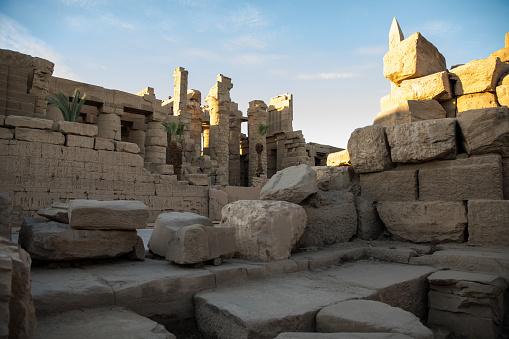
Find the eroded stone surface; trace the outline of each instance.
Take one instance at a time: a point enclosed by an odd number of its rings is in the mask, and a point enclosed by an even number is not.
[[[498,57],[488,57],[490,58],[475,60],[463,65],[454,68],[450,70],[451,77],[455,82],[454,92],[458,96],[473,93],[478,93],[488,91],[495,91],[498,80],[502,74],[506,71],[509,66],[505,65]]]
[[[260,198],[263,200],[279,200],[294,203],[299,203],[307,197],[317,191],[317,174],[311,167],[305,164],[297,166],[292,166],[277,172],[263,187],[260,193]]]
[[[336,190],[345,190],[351,192],[356,193],[360,190],[359,177],[352,166],[330,167],[332,166],[315,166],[311,167],[317,172],[317,184],[319,189],[323,191]]]
[[[364,173],[384,171],[392,168],[393,164],[390,158],[390,153],[384,127],[380,126],[367,126],[365,127],[356,129],[351,135],[348,142],[348,149],[352,165],[357,173]]]
[[[412,122],[435,119],[441,119],[446,117],[447,113],[439,102],[435,100],[405,100],[401,101],[396,101],[394,104],[378,114],[374,121],[373,125],[379,125],[384,126],[395,125]]]
[[[468,230],[469,236],[468,241],[469,245],[473,245],[488,246],[492,245],[509,246],[509,200],[468,200]]]

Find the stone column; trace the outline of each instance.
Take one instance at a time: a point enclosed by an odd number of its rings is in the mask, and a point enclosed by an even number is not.
[[[258,155],[256,151],[256,144],[260,141],[260,137],[258,133],[258,126],[262,123],[266,124],[268,119],[267,106],[262,100],[254,100],[249,103],[248,114],[248,125],[249,147],[249,184],[252,185],[252,180],[256,175],[256,171],[258,163]],[[267,163],[266,142],[265,138],[262,138],[263,151],[261,155],[263,169],[265,177],[267,173]]]
[[[35,57],[33,60],[32,67],[34,76],[33,78],[32,87],[30,90],[30,94],[36,95],[35,109],[35,113],[43,114],[46,115],[47,111],[48,102],[46,99],[49,93],[49,82],[54,69],[54,64],[47,60],[41,58]]]
[[[229,137],[229,185],[236,186],[241,185],[241,175],[240,146],[241,134],[242,112],[238,108],[238,104],[234,102],[231,102],[231,105],[229,125],[230,130]]]
[[[104,103],[100,109],[98,113],[98,137],[100,137],[114,140],[119,141],[121,140],[121,120],[120,116],[123,112],[123,109],[115,107],[115,105]]]
[[[228,181],[229,175],[229,129],[230,107],[231,101],[229,92],[232,87],[231,79],[220,74],[219,74],[215,85],[210,91],[206,101],[209,105],[210,109],[210,128],[209,147],[211,159],[217,161],[219,167],[225,168],[224,175]]]
[[[131,129],[129,135],[129,137],[128,141],[132,143],[136,143],[139,146],[140,150],[140,155],[143,157],[145,153],[145,149],[146,131],[141,129]]]
[[[210,156],[210,126],[208,125],[203,127],[203,155],[206,155]]]
[[[147,128],[145,140],[145,162],[155,163],[162,164],[166,164],[167,134],[163,126],[160,121],[149,121],[147,124]]]
[[[200,107],[201,105],[201,92],[197,90],[188,90],[187,99],[187,110],[191,115],[191,120],[189,128],[190,132],[190,139],[194,140],[195,150],[195,155],[200,155],[201,147],[202,124],[203,122],[203,113]]]

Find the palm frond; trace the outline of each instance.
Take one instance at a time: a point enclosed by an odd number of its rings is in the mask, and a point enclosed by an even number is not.
[[[66,121],[70,121],[74,122],[76,121],[83,106],[86,100],[87,95],[85,94],[81,99],[79,98],[81,90],[79,88],[75,90],[74,95],[70,103],[69,98],[65,93],[58,89],[54,91],[54,96],[47,96],[46,98],[50,103],[50,107],[57,107],[61,111],[63,119]]]

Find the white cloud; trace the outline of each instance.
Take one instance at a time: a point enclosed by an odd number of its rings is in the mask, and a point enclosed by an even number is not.
[[[264,49],[269,45],[264,37],[258,36],[247,35],[243,35],[238,37],[226,40],[224,44],[226,48],[245,48],[261,50]]]
[[[7,49],[43,58],[55,63],[55,66],[53,75],[60,77],[68,78],[79,81],[81,80],[79,76],[72,72],[72,70],[63,62],[64,58],[50,46],[45,42],[32,35],[28,29],[13,19],[1,13],[0,14],[0,48]]]
[[[448,22],[440,21],[433,21],[421,24],[409,31],[414,32],[419,32],[425,36],[440,36],[447,35],[452,33],[456,33],[462,30],[462,26],[458,24],[453,24]]]
[[[222,30],[231,32],[232,31],[254,31],[259,30],[268,26],[268,22],[264,18],[260,11],[251,5],[247,4],[247,5],[237,10],[232,12],[228,17],[226,21],[227,24],[224,26],[219,26]]]
[[[388,45],[382,45],[378,46],[368,46],[360,47],[355,50],[355,54],[362,55],[381,55],[385,54],[388,50]]]
[[[102,21],[114,26],[121,28],[128,29],[134,29],[134,26],[128,22],[122,21],[110,15],[101,15],[101,17],[100,17]]]
[[[315,74],[302,74],[298,75],[299,80],[300,79],[308,80],[315,79],[340,79],[357,77],[359,75],[355,73],[317,73]]]

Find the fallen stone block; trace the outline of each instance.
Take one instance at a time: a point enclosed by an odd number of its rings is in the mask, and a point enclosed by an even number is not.
[[[173,227],[168,244],[168,250],[165,256],[166,260],[179,264],[196,264],[219,258],[232,257],[236,249],[235,234],[235,228],[217,227],[198,225],[191,225],[178,228]]]
[[[58,261],[87,259],[112,258],[121,256],[130,252],[135,248],[138,237],[135,231],[127,231],[79,230],[71,228],[68,224],[59,223],[53,221],[45,223],[30,223],[24,222],[20,230],[19,239],[19,243],[30,255],[33,260],[48,261]]]
[[[357,173],[365,173],[385,171],[392,168],[393,164],[390,158],[390,153],[384,127],[380,126],[367,126],[362,128],[358,128],[352,132],[348,142],[348,149],[352,165]]]
[[[427,242],[463,242],[465,239],[465,233],[467,222],[467,215],[465,205],[461,202],[446,202],[442,201],[422,202],[387,202],[378,202],[377,207],[378,214],[390,233],[402,239],[418,243]]]
[[[456,159],[456,119],[439,119],[437,120],[422,121],[392,126],[387,126],[386,133],[390,148],[392,161],[396,163],[415,163],[426,162],[437,159]]]
[[[462,95],[457,97],[457,115],[460,116],[462,112],[485,108],[496,107],[500,106],[497,100],[497,96],[493,93],[489,92],[484,92],[482,93],[474,93]]]
[[[304,208],[298,205],[284,201],[241,200],[229,204],[224,207],[222,211],[222,219],[220,227],[234,227],[236,230],[236,241],[237,249],[236,256],[245,259],[265,262],[290,258],[291,251],[303,233],[306,225],[307,216]]]
[[[492,245],[509,246],[509,200],[468,200],[468,231],[469,235],[468,240],[469,245],[487,246]]]
[[[169,241],[173,232],[181,227],[195,225],[197,224],[207,226],[213,226],[212,221],[208,218],[194,213],[186,212],[171,212],[167,213],[162,213],[157,217],[148,245],[150,251],[164,258],[169,249],[168,244]]]
[[[315,166],[311,167],[316,171],[317,175],[317,185],[319,190],[325,191],[340,190],[345,190],[357,194],[360,190],[359,175],[357,174],[352,166],[330,167],[332,166]]]
[[[475,60],[463,65],[454,68],[450,70],[450,75],[452,80],[455,81],[454,91],[456,96],[460,96],[472,93],[479,93],[489,91],[494,92],[498,81],[501,75],[507,70],[509,66],[504,63],[497,57],[488,57],[490,58]]]
[[[384,67],[383,72],[384,76],[392,82],[398,85],[404,80],[422,77],[439,72],[446,71],[446,64],[445,59],[442,54],[438,51],[436,47],[427,40],[418,32],[412,35],[401,42],[387,52],[383,58]]]
[[[387,171],[376,173],[360,174],[361,193],[362,197],[374,201],[416,201],[419,195],[417,180],[417,171],[413,170],[401,170],[396,171]]]
[[[419,171],[419,200],[426,201],[457,201],[482,199],[497,200],[503,199],[502,162],[500,155],[496,154],[486,154],[463,159],[432,162],[429,167],[424,166]]]
[[[37,322],[34,305],[31,293],[31,281],[30,277],[31,263],[31,259],[27,252],[26,252],[17,245],[6,238],[0,236],[0,332],[0,336],[4,338],[32,338]]]
[[[327,166],[338,166],[336,167],[343,166],[351,166],[350,157],[348,150],[344,150],[337,152],[328,154],[327,159]]]
[[[12,231],[11,222],[12,203],[11,197],[9,193],[0,193],[0,236],[11,240]]]
[[[433,332],[424,326],[416,316],[411,313],[396,307],[392,307],[379,301],[367,300],[347,300],[325,307],[318,312],[316,316],[316,324],[317,332],[333,333],[338,332],[359,332],[363,333],[378,332],[386,332],[406,334],[414,338],[430,339],[433,338]]]
[[[301,204],[305,211],[307,218],[306,227],[297,244],[297,248],[306,248],[321,247],[342,242],[348,242],[355,234],[357,230],[357,216],[353,193],[342,191],[319,191],[305,199]]]
[[[69,202],[69,221],[72,228],[80,229],[125,230],[134,230],[138,228],[142,229],[146,227],[148,219],[148,208],[142,201],[127,200],[103,201],[78,199]]]
[[[39,323],[34,334],[34,338],[66,338],[71,332],[73,338],[136,338],[159,339],[176,339],[175,335],[167,331],[164,326],[154,321],[119,306],[109,306],[111,307],[91,308],[85,308],[77,310],[62,312],[56,314],[44,316],[39,318]]]
[[[278,172],[265,184],[261,190],[260,195],[260,200],[274,200],[285,201],[293,203],[299,203],[307,197],[317,191],[317,174],[311,167],[305,164],[297,166],[292,166]]]
[[[385,227],[383,223],[378,214],[376,207],[376,203],[372,200],[368,199],[361,195],[355,197],[355,206],[357,213],[357,237],[364,240],[376,240],[380,235],[384,231]]]
[[[446,101],[452,99],[452,90],[449,79],[448,72],[446,71],[443,71],[421,77],[402,81],[399,87],[395,86],[391,95],[391,101],[412,100],[429,100]]]
[[[68,212],[68,208],[57,208],[51,207],[49,208],[41,209],[37,211],[38,215],[48,219],[54,221],[61,223],[67,224],[69,223]]]
[[[502,106],[509,106],[509,85],[500,85],[496,87],[496,94],[498,103]]]
[[[98,130],[97,125],[87,124],[77,122],[59,121],[58,124],[58,131],[64,134],[69,135],[75,135],[93,137],[97,136]]]
[[[435,100],[404,100],[397,102],[392,106],[383,111],[378,114],[373,123],[375,125],[387,126],[432,119],[442,119],[446,117],[447,113],[439,102]]]
[[[44,119],[28,117],[29,116],[23,116],[9,115],[5,117],[4,125],[8,127],[21,127],[31,129],[51,130],[53,127],[53,120]]]
[[[457,119],[463,139],[464,145],[469,155],[472,154],[498,153],[505,157],[509,156],[509,108],[505,106],[481,109],[462,112]]]

